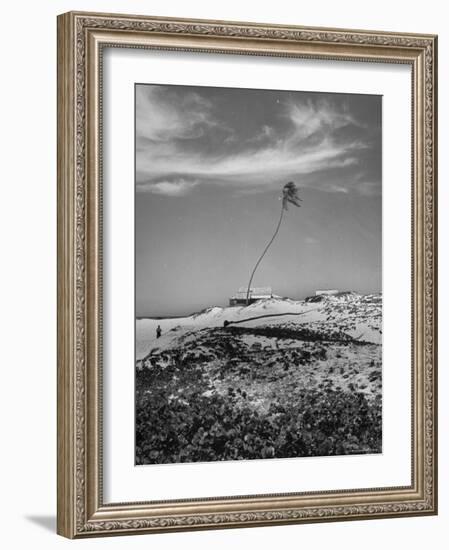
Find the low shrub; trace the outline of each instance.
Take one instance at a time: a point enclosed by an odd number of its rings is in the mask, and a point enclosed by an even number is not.
[[[305,391],[298,392],[296,403],[282,403],[282,399],[272,404],[265,415],[247,405],[237,401],[236,393],[230,392],[225,397],[215,392],[206,396],[191,386],[183,392],[181,397],[167,398],[167,393],[160,388],[145,392],[139,392],[136,407],[136,464],[191,462],[204,461],[339,455],[381,452],[381,397],[369,402],[363,393],[350,393],[339,390]]]

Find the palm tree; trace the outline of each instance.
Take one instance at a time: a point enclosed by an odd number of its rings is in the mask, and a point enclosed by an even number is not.
[[[271,245],[276,237],[278,233],[283,219],[284,211],[288,211],[288,204],[289,202],[293,204],[298,207],[302,206],[298,203],[303,200],[299,198],[298,193],[298,189],[295,183],[289,182],[283,186],[283,192],[280,217],[274,233],[271,239],[266,246],[262,254],[259,258],[251,274],[247,289],[246,302],[247,306],[249,302],[249,297],[251,285],[254,275],[260,263]]]

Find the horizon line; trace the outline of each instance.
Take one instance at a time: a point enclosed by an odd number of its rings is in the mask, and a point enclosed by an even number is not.
[[[183,314],[171,315],[135,315],[135,321],[139,320],[150,319],[154,320],[171,319],[184,318],[203,313],[214,308],[226,309],[240,307],[248,307],[253,304],[259,302],[271,300],[277,300],[281,301],[285,300],[298,301],[296,302],[304,301],[308,298],[316,297],[315,293],[312,295],[308,295],[302,298],[294,298],[277,296],[270,298],[264,298],[257,300],[252,304],[244,305],[219,305],[215,304],[189,313],[189,312]],[[338,291],[338,294],[342,294],[353,293],[362,296],[366,296],[378,294],[382,294],[382,290],[362,293],[357,291],[349,290]],[[329,289],[317,289],[320,290],[331,290]]]

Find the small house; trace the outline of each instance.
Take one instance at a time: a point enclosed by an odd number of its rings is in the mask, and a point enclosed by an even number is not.
[[[259,300],[264,300],[268,299],[273,298],[273,293],[271,287],[260,287],[258,288],[250,288],[248,300],[248,304],[251,304]],[[242,305],[246,305],[247,293],[247,287],[241,287],[229,300],[229,305],[232,306]]]
[[[330,289],[326,290],[322,289],[324,290],[316,290],[315,292],[315,296],[330,295],[337,295],[339,292],[339,290],[335,289]]]

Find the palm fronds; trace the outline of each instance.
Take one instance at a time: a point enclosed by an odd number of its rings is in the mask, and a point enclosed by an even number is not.
[[[302,199],[298,195],[298,189],[295,183],[289,182],[283,186],[283,197],[282,201],[284,210],[288,210],[288,203],[291,203],[298,207],[302,206],[301,205]]]

